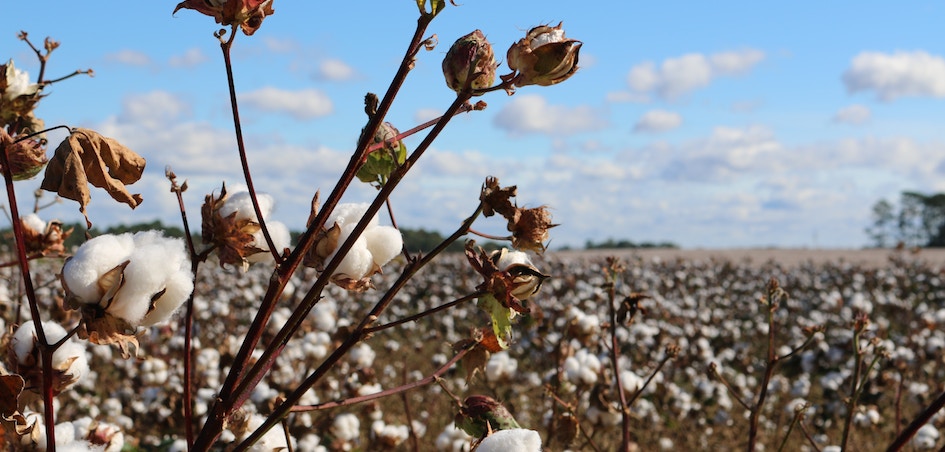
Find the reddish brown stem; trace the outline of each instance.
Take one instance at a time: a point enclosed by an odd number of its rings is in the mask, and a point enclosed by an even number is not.
[[[385,324],[367,328],[365,329],[365,333],[370,334],[410,322],[436,313],[445,310],[462,303],[479,297],[487,293],[483,291],[478,291],[473,293],[452,301],[413,315]]]
[[[52,377],[52,357],[55,347],[50,345],[47,338],[42,324],[39,306],[29,269],[29,261],[26,250],[22,224],[19,220],[19,216],[14,187],[12,169],[10,165],[6,146],[0,146],[0,165],[2,169],[9,206],[17,256],[22,279],[37,337],[37,345],[40,351],[43,371],[42,389],[46,430],[46,437],[51,450],[55,451],[55,416],[53,403],[54,395]]]
[[[231,56],[232,43],[236,35],[235,30],[232,30],[229,40],[220,43],[224,59],[230,98],[230,102],[233,118],[238,150],[244,178],[257,220],[262,232],[269,250],[277,264],[281,262],[282,250],[277,250],[272,239],[261,211],[251,175],[241,127],[232,65]]]

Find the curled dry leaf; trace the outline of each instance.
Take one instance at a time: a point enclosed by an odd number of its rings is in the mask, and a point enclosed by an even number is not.
[[[54,156],[47,166],[41,188],[58,194],[63,197],[79,202],[81,211],[86,217],[87,224],[91,227],[85,209],[90,200],[89,184],[105,189],[113,199],[135,208],[142,202],[141,194],[130,194],[125,186],[138,181],[141,177],[146,163],[144,158],[116,141],[89,129],[77,128],[57,148]]]
[[[12,374],[0,376],[0,414],[3,418],[8,419],[18,413],[18,399],[23,390],[25,385],[25,380],[19,375]]]

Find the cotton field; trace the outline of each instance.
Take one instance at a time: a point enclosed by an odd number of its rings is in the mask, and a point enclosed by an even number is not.
[[[530,312],[513,319],[513,337],[507,350],[491,354],[476,372],[470,360],[460,360],[436,382],[406,392],[358,404],[292,413],[282,429],[272,429],[253,450],[276,450],[289,444],[303,451],[380,450],[471,450],[473,438],[453,424],[463,398],[480,394],[501,402],[524,430],[513,430],[482,445],[481,450],[501,450],[509,444],[543,445],[544,450],[613,450],[621,443],[622,425],[618,380],[630,407],[630,438],[643,450],[720,450],[745,447],[752,418],[757,425],[757,442],[769,450],[838,450],[846,430],[848,450],[881,450],[945,389],[945,275],[941,266],[907,254],[891,254],[884,266],[865,266],[844,262],[781,265],[775,262],[641,258],[626,252],[611,298],[607,262],[601,256],[549,252],[531,260],[549,278],[527,304]],[[182,412],[184,342],[178,314],[167,326],[140,328],[138,357],[124,359],[118,347],[73,340],[65,352],[82,357],[68,363],[89,368],[58,395],[57,431],[101,431],[126,444],[149,450],[184,451]],[[491,322],[473,299],[425,318],[379,331],[350,351],[298,405],[311,406],[370,395],[425,378],[454,358],[454,346]],[[244,272],[204,264],[195,286],[195,416],[205,417],[267,286],[271,268],[256,264]],[[309,316],[305,325],[247,401],[238,424],[225,431],[220,441],[235,442],[254,429],[278,400],[302,381],[327,357],[397,276],[402,264],[397,258],[373,278],[377,288],[357,295],[331,285]],[[482,280],[463,255],[445,255],[420,272],[376,323],[385,324],[471,294]],[[79,313],[62,309],[61,260],[32,261],[38,295],[48,319],[68,329],[77,324]],[[0,292],[6,329],[30,319],[13,268],[5,267]],[[281,326],[316,274],[309,269],[293,278],[267,333],[271,335]],[[910,440],[907,450],[932,450],[943,446],[940,435],[945,419],[938,413]],[[32,343],[8,334],[9,358],[22,361]],[[614,332],[609,305],[635,299],[634,311],[621,317]],[[751,416],[764,380],[768,389],[763,405]],[[770,298],[772,279],[785,294],[776,300]],[[616,370],[610,347],[613,337],[620,348]],[[769,345],[778,363],[768,366]],[[25,411],[43,412],[37,403]]]

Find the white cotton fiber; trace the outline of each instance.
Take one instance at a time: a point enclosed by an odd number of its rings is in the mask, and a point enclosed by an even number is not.
[[[33,321],[28,321],[18,327],[11,340],[11,346],[19,364],[26,364],[27,359],[31,356],[37,341],[37,337],[35,325]],[[50,322],[42,322],[44,334],[48,343],[56,343],[68,334],[63,327],[56,323]]]
[[[367,248],[367,242],[363,235],[357,239],[334,272],[333,275],[343,275],[353,279],[359,279],[366,275],[372,267],[373,262],[373,258],[370,252]],[[338,242],[338,248],[347,240],[356,225],[354,224],[342,226]],[[338,249],[330,255],[327,260],[333,259]]]
[[[44,233],[46,229],[46,224],[36,213],[31,213],[20,217],[22,224],[35,231],[40,233]]]
[[[165,321],[185,302],[192,292],[194,287],[191,275],[189,271],[173,273],[166,283],[166,291],[159,299],[154,302],[154,309],[146,314],[142,320],[140,325],[147,326],[152,326]]]
[[[70,291],[84,303],[98,303],[104,293],[98,286],[98,280],[102,275],[128,259],[134,248],[134,244],[131,233],[117,235],[103,235],[92,239],[84,243],[71,258],[66,261],[62,273],[63,278]]]
[[[276,221],[267,221],[266,224],[277,253],[281,254],[285,248],[289,247],[291,238],[289,230],[283,223]],[[253,233],[254,242],[254,246],[264,251],[247,256],[245,259],[251,263],[263,262],[272,260],[271,254],[268,250],[268,245],[261,229]]]
[[[69,363],[68,369],[63,373],[69,375],[77,382],[82,380],[89,374],[90,370],[85,346],[81,343],[70,340],[62,344],[53,355],[53,368],[61,369],[65,363]]]
[[[479,452],[540,452],[542,449],[540,436],[536,431],[525,429],[510,429],[497,431],[483,439],[476,450]]]
[[[326,228],[329,228],[336,223],[341,227],[346,225],[357,224],[371,205],[367,203],[339,203],[326,221]],[[371,219],[368,227],[378,225],[378,219],[376,215]]]
[[[110,314],[125,320],[132,324],[138,324],[150,308],[152,296],[163,290],[167,281],[174,274],[181,271],[181,264],[186,258],[182,241],[165,238],[157,231],[138,232],[134,237],[135,248],[130,257],[130,262],[124,270],[124,284],[107,310]]]
[[[246,219],[250,219],[258,222],[253,206],[251,197],[248,191],[230,192],[219,210],[220,215],[224,218],[237,211],[236,219],[241,220]],[[264,219],[271,213],[274,203],[274,201],[271,195],[257,193],[257,199],[261,213]]]
[[[400,231],[395,228],[388,226],[379,226],[367,229],[363,235],[366,240],[367,248],[372,255],[374,263],[380,266],[384,265],[400,253],[403,248],[403,239]]]

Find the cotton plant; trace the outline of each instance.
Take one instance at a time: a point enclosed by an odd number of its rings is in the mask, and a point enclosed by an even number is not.
[[[165,237],[159,230],[146,232],[101,235],[85,242],[65,264],[62,270],[62,282],[66,292],[67,305],[80,310],[83,318],[79,334],[98,344],[118,344],[126,355],[131,345],[138,345],[133,331],[139,327],[150,327],[167,321],[190,295],[194,287],[189,256],[181,239]]]
[[[487,436],[480,441],[476,449],[479,452],[542,452],[542,443],[539,433],[533,430],[525,429],[515,429],[501,430],[493,433]]]

